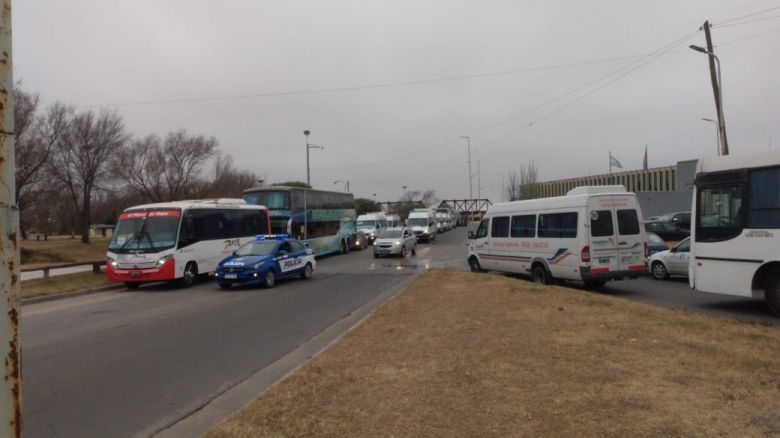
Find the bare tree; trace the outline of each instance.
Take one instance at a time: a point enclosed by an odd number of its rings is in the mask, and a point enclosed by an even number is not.
[[[539,197],[538,176],[538,168],[535,161],[529,161],[525,166],[521,166],[519,178],[519,199],[533,199]]]
[[[507,176],[507,183],[504,189],[507,197],[511,200],[533,199],[539,197],[538,174],[538,167],[534,161],[530,161],[520,166],[519,170],[512,170]]]
[[[519,199],[519,184],[520,178],[519,171],[515,170],[511,170],[507,176],[507,183],[505,186],[505,194],[509,201],[511,201]]]
[[[120,149],[113,166],[114,172],[129,188],[149,201],[156,202],[179,200],[187,196],[197,196],[209,190],[209,185],[203,180],[202,169],[206,162],[216,154],[217,139],[188,135],[183,129],[169,134],[163,140],[153,134],[133,141]]]
[[[16,167],[15,171],[16,189],[16,201],[21,213],[32,205],[42,190],[42,170],[49,157],[51,150],[62,134],[66,126],[70,110],[62,104],[55,103],[42,115],[39,111],[39,95],[28,93],[18,86],[14,92],[15,144]],[[22,236],[26,239],[26,228],[22,220]]]
[[[215,198],[226,197],[241,197],[243,190],[253,187],[257,185],[257,176],[254,172],[236,169],[233,165],[233,160],[231,155],[218,155],[214,164],[214,175],[208,189],[207,196]]]
[[[62,184],[67,191],[74,206],[80,213],[79,227],[82,242],[89,243],[90,209],[93,192],[106,176],[110,167],[109,163],[126,140],[124,123],[116,111],[103,111],[96,115],[91,110],[73,115],[53,152],[48,168],[53,177]]]

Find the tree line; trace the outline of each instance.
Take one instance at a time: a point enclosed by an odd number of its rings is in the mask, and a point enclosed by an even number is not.
[[[134,204],[203,198],[240,197],[243,190],[256,185],[257,175],[253,172],[236,168],[230,155],[220,151],[217,138],[187,132],[183,129],[172,131],[163,136],[152,134],[136,138],[129,133],[120,114],[114,110],[83,110],[58,102],[43,108],[39,94],[26,91],[18,83],[14,92],[16,175],[16,199],[19,210],[23,238],[27,238],[28,231],[49,234],[61,233],[80,234],[82,242],[88,242],[90,223],[113,223],[123,209]]]

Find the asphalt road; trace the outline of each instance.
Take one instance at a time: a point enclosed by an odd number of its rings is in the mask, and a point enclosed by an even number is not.
[[[284,280],[273,290],[252,289],[220,290],[212,282],[203,282],[187,290],[163,286],[148,286],[135,291],[108,292],[23,306],[22,321],[24,428],[27,437],[96,437],[147,436],[189,415],[225,391],[265,367],[374,298],[429,268],[467,269],[465,228],[441,235],[433,245],[421,244],[417,257],[374,259],[369,250],[321,259],[313,281]],[[780,326],[763,301],[690,291],[685,279],[657,281],[648,278],[610,283],[597,293],[654,304]]]
[[[440,235],[434,244],[420,244],[417,257],[374,259],[369,250],[321,259],[312,281],[292,280],[282,281],[272,290],[249,288],[221,291],[213,282],[202,282],[187,290],[152,284],[135,291],[109,292],[22,306],[24,432],[27,437],[116,437],[152,434],[195,411],[223,392],[292,350],[375,297],[428,268],[456,267],[464,270],[465,232],[461,230]]]

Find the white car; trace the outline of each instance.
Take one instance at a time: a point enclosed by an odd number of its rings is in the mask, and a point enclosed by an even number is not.
[[[671,275],[675,275],[688,276],[688,269],[690,257],[690,238],[686,238],[673,247],[672,249],[655,253],[649,259],[649,269],[654,279],[661,280],[666,279]]]

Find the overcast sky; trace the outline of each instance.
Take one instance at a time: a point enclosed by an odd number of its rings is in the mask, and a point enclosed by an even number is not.
[[[14,1],[14,73],[28,91],[39,91],[46,103],[57,100],[80,106],[115,104],[133,135],[163,134],[180,128],[218,138],[221,150],[234,156],[236,163],[272,181],[306,180],[304,130],[312,131],[310,141],[326,148],[311,151],[312,183],[316,188],[335,189],[334,179],[350,180],[355,195],[395,201],[403,189],[434,189],[440,199],[468,196],[467,147],[460,135],[471,135],[473,161],[480,160],[482,196],[500,201],[504,176],[527,160],[536,160],[543,180],[607,172],[609,150],[628,169],[641,168],[645,143],[649,148],[650,167],[716,154],[716,126],[700,119],[716,115],[706,56],[686,48],[690,44],[704,45],[704,33],[697,31],[706,18],[716,26],[711,30],[723,68],[724,109],[731,154],[749,153],[780,146],[780,1],[744,0],[626,1],[523,0],[497,1],[356,1],[44,0]],[[671,49],[656,59],[633,57]],[[570,95],[566,95],[610,73],[616,73]],[[733,19],[772,8],[777,9],[737,20]],[[476,162],[473,191],[477,195]]]

